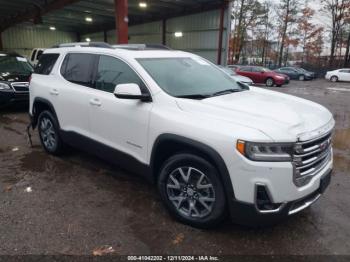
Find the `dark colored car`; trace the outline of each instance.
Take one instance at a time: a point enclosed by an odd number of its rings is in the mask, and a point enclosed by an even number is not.
[[[33,68],[27,60],[27,59],[20,55],[16,53],[0,52],[0,107],[19,102],[29,102],[29,80],[31,75],[33,71]]]
[[[283,68],[276,69],[275,72],[287,75],[291,78],[290,79],[303,81],[315,79],[315,73],[313,72],[308,71],[302,68],[290,67],[281,67]]]
[[[281,86],[289,83],[290,79],[288,76],[283,74],[277,73],[267,68],[262,67],[258,66],[244,66],[237,69],[236,73],[240,75],[245,76],[253,80],[254,83],[259,84],[266,84],[266,86],[271,87],[275,86],[281,87]]]

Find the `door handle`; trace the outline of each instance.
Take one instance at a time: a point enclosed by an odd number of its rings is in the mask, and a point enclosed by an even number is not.
[[[55,96],[59,95],[59,91],[56,89],[51,89],[50,93],[51,95],[55,95]]]
[[[92,99],[91,98],[90,103],[91,105],[100,107],[102,104],[100,100],[96,98]]]

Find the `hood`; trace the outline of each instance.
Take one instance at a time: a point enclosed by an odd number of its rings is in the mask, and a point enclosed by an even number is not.
[[[0,81],[15,82],[29,82],[30,76],[32,74],[23,74],[9,73],[5,73],[1,72],[0,75]]]
[[[276,77],[277,76],[285,78],[289,78],[289,76],[275,71],[271,71],[266,73],[265,72],[266,76]]]
[[[260,89],[252,86],[249,91],[245,91],[237,93],[200,100],[178,99],[178,105],[183,110],[198,115],[198,117],[211,118],[229,122],[238,125],[256,129],[262,132],[273,140],[280,142],[287,142],[294,141],[299,137],[309,132],[314,132],[323,127],[333,120],[332,114],[328,110],[322,106],[313,102],[277,92]]]
[[[289,76],[285,74],[280,73],[276,73],[275,71],[275,75],[278,76],[286,78],[289,78]]]

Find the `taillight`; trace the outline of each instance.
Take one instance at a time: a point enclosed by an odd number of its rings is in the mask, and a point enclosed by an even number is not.
[[[28,85],[30,85],[32,77],[32,75],[30,75],[28,83],[30,84]]]

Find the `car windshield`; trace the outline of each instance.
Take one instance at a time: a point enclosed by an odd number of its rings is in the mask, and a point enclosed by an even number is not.
[[[184,58],[141,58],[137,60],[150,75],[165,92],[176,97],[201,98],[205,98],[218,95],[222,95],[235,92],[244,91],[237,82],[232,79],[228,74],[223,72],[219,68],[200,58],[192,58],[186,57]]]
[[[0,73],[5,74],[22,74],[27,75],[32,73],[33,72],[33,68],[25,58],[13,56],[3,55],[4,56],[0,56]]]

